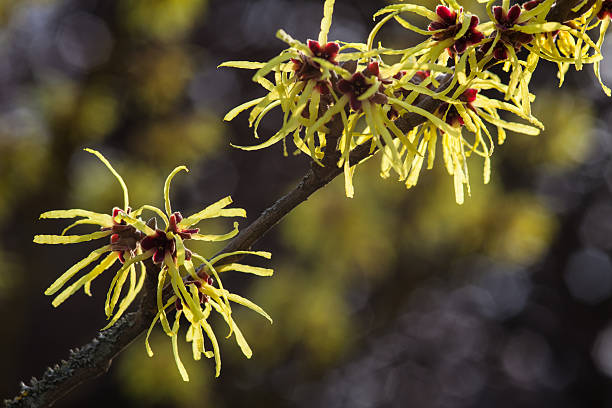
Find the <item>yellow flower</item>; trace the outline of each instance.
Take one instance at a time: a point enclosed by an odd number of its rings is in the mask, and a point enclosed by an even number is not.
[[[241,251],[224,253],[209,260],[184,246],[187,240],[198,240],[211,242],[231,239],[238,234],[238,223],[234,223],[234,228],[226,234],[201,234],[196,225],[202,220],[220,217],[246,217],[245,210],[238,208],[226,208],[232,201],[231,197],[223,198],[191,216],[184,218],[179,211],[172,211],[170,200],[170,184],[175,175],[181,171],[188,171],[184,165],[174,169],[167,178],[164,187],[164,211],[154,206],[146,205],[132,212],[120,214],[118,218],[142,233],[144,237],[139,242],[142,259],[151,258],[154,263],[160,266],[157,284],[157,302],[158,312],[149,329],[149,334],[159,319],[166,334],[171,337],[177,366],[184,380],[188,382],[189,378],[179,358],[177,337],[181,316],[185,316],[191,324],[189,340],[194,342],[194,358],[199,359],[201,353],[216,359],[216,376],[220,371],[220,353],[215,335],[207,321],[212,307],[222,315],[236,339],[244,354],[249,358],[252,354],[246,341],[231,316],[230,301],[244,305],[260,313],[269,319],[268,315],[254,303],[224,289],[218,273],[226,271],[236,271],[263,276],[271,276],[274,270],[237,263],[221,264],[215,267],[217,263],[230,256],[251,254],[269,259],[272,255],[268,252],[256,251]],[[137,217],[145,210],[152,211],[165,223],[164,229],[158,229],[156,223],[145,223]],[[171,305],[176,305],[177,311],[173,326],[169,324],[166,311]],[[167,302],[163,304],[163,290],[166,283],[170,283],[173,294]],[[204,351],[203,329],[213,346],[213,352]],[[194,260],[201,262],[203,270],[198,273]],[[148,334],[146,344],[149,355],[153,355],[148,343]],[[112,304],[107,303],[107,313],[112,311]],[[106,327],[111,326],[117,319],[116,315]],[[210,272],[215,279],[207,275],[206,271]],[[217,287],[213,286],[216,280]]]
[[[528,89],[539,60],[543,59],[558,63],[561,83],[570,64],[580,70],[584,64],[592,63],[598,79],[603,38],[609,23],[608,1],[597,0],[593,7],[576,19],[563,23],[546,21],[555,0],[534,0],[510,7],[510,0],[503,0],[500,6],[494,6],[496,0],[484,0],[490,21],[481,23],[479,18],[465,10],[456,0],[442,0],[435,12],[417,4],[395,4],[385,7],[373,15],[380,18],[364,43],[326,43],[334,1],[327,0],[325,10],[319,42],[309,41],[306,46],[280,30],[276,36],[291,46],[267,63],[232,61],[220,65],[258,70],[252,79],[265,88],[267,95],[234,108],[224,118],[229,121],[244,110],[251,109],[249,123],[255,126],[255,137],[260,120],[272,109],[279,106],[284,113],[282,125],[276,134],[259,145],[239,148],[247,150],[261,149],[283,141],[286,156],[286,137],[292,135],[298,153],[303,152],[320,165],[336,165],[344,170],[346,196],[354,196],[352,180],[357,163],[350,163],[350,155],[356,148],[370,146],[370,153],[382,152],[381,176],[388,177],[392,169],[409,188],[416,183],[426,152],[429,169],[433,164],[436,142],[440,137],[446,169],[455,179],[455,195],[458,204],[464,201],[464,186],[470,193],[466,161],[473,153],[484,158],[484,182],[490,179],[490,157],[494,148],[490,128],[497,128],[499,145],[504,142],[507,130],[536,136],[544,126],[531,114],[531,104],[535,97]],[[430,37],[418,45],[403,49],[390,49],[374,42],[382,26],[394,19],[406,29]],[[412,13],[432,20],[426,29],[417,27],[401,17],[401,13]],[[404,130],[395,120],[405,115],[422,118],[424,123]],[[529,123],[508,122],[500,117],[500,110],[512,113]],[[510,75],[504,81],[488,69],[498,64]],[[424,109],[419,105],[426,97],[436,100],[439,107]],[[501,93],[497,100],[484,96],[480,90],[493,90]],[[595,43],[588,35],[598,25],[601,37]],[[524,47],[528,52],[524,60],[519,53]],[[466,103],[470,92],[475,99]],[[604,91],[610,95],[609,89],[602,84]],[[273,81],[266,78],[272,72]]]
[[[120,183],[124,197],[124,209],[115,208],[111,215],[79,209],[49,211],[41,214],[40,218],[80,218],[62,231],[61,235],[38,235],[34,236],[34,242],[42,244],[65,244],[83,242],[104,238],[109,238],[109,243],[93,251],[86,257],[71,267],[44,291],[46,295],[54,295],[72,278],[82,270],[98,260],[103,254],[110,252],[96,266],[57,295],[52,302],[53,306],[57,307],[83,286],[86,294],[91,295],[90,286],[92,281],[105,271],[113,266],[118,259],[123,264],[116,273],[107,294],[107,316],[110,318],[120,297],[121,291],[129,276],[129,288],[127,293],[120,302],[119,307],[113,318],[113,323],[119,318],[131,303],[141,289],[145,278],[145,268],[141,261],[146,258],[141,252],[137,243],[143,236],[138,230],[121,221],[122,216],[130,214],[128,191],[124,181],[102,154],[92,149],[84,149],[94,155],[107,167]],[[100,225],[100,230],[92,233],[81,235],[65,235],[69,230],[78,225]],[[141,266],[137,273],[137,265]]]

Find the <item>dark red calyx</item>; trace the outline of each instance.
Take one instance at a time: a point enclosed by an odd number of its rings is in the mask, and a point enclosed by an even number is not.
[[[368,76],[373,76],[378,77],[380,76],[379,63],[375,61],[373,62],[368,63],[367,68]]]
[[[604,0],[602,4],[601,8],[597,14],[598,19],[602,20],[606,18],[612,18],[612,0]]]
[[[395,79],[398,80],[405,76],[407,72],[405,71],[400,71],[393,75],[394,80]]]
[[[293,69],[298,80],[303,81],[307,81],[313,79],[317,79],[321,77],[322,73],[320,67],[320,65],[307,56],[300,52],[299,59],[292,58],[291,60],[293,64]]]
[[[121,214],[129,215],[131,211],[130,207],[125,211],[115,206],[111,211],[113,226],[103,229],[111,230],[110,240],[111,250],[116,252],[121,263],[125,263],[125,257],[126,253],[131,257],[135,256],[135,251],[138,243],[145,235],[132,226],[127,224],[124,220],[117,222],[114,218]]]
[[[343,79],[337,82],[337,87],[340,93],[345,94],[350,96],[350,106],[353,110],[358,111],[362,108],[362,101],[357,98],[362,95],[368,90],[371,85],[366,79],[366,76],[360,72],[356,72],[349,80]],[[387,97],[382,92],[378,91],[367,100],[374,103],[383,104],[387,102]],[[365,69],[373,75],[368,68]]]
[[[168,239],[165,231],[157,229],[154,233],[143,238],[140,244],[143,251],[148,251],[153,250],[155,251],[152,258],[153,262],[157,264],[162,263],[166,254],[170,254],[174,258],[176,258],[176,245],[174,239]]]
[[[120,214],[127,215],[131,214],[131,207],[128,207],[126,212],[122,208],[114,207],[112,210],[112,220],[114,225],[126,225],[126,222],[123,220],[117,222],[115,218]]]
[[[445,6],[439,6],[436,8],[437,20],[431,22],[428,27],[428,31],[437,31],[432,34],[432,38],[437,41],[442,41],[450,38],[454,38],[457,33],[461,30],[462,23],[459,19],[458,13]],[[477,44],[484,39],[484,35],[476,29],[479,23],[479,18],[475,15],[471,17],[469,28],[464,36],[456,40],[453,45],[448,48],[448,52],[452,55],[457,54],[462,54],[469,46]]]
[[[187,229],[183,229],[178,227],[178,223],[180,223],[183,219],[183,218],[180,212],[174,212],[169,218],[169,223],[168,230],[180,236],[183,240],[191,238],[191,235],[199,232],[199,228]]]
[[[447,103],[443,103],[438,110],[437,116],[445,119],[446,123],[454,127],[460,127],[464,125],[464,121],[460,114],[455,106]],[[462,93],[459,97],[458,100],[464,103],[465,107],[472,110],[476,109],[471,105],[476,99],[478,93],[478,89],[469,88]]]
[[[203,281],[209,285],[212,285],[214,282],[213,278],[205,272],[200,272],[199,275],[203,280]]]
[[[478,93],[478,89],[470,88],[466,90],[459,96],[459,100],[466,103],[471,103],[475,101]]]
[[[518,5],[513,5],[507,12],[500,6],[496,6],[492,8],[493,15],[494,15],[497,28],[503,30],[512,28],[516,24],[521,13],[521,7]]]
[[[452,25],[456,23],[457,16],[457,12],[453,11],[447,7],[442,5],[438,5],[436,9],[436,13],[439,19],[439,21],[448,25]]]
[[[319,42],[312,40],[308,40],[307,44],[314,57],[322,58],[334,64],[338,64],[335,60],[340,48],[338,44],[334,42],[328,42],[325,46],[321,46]]]

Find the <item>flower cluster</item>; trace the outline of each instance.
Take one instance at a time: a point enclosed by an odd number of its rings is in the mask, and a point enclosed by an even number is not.
[[[428,25],[428,30],[432,32],[432,38],[436,41],[452,40],[452,45],[447,48],[450,55],[461,54],[465,52],[468,47],[479,43],[484,39],[484,35],[477,28],[479,21],[478,16],[474,15],[470,16],[469,20],[469,24],[465,25],[468,29],[464,29],[464,25],[462,16],[463,8],[458,11],[453,11],[445,6],[441,5],[436,8],[436,18]]]
[[[465,190],[470,193],[467,161],[472,155],[484,159],[484,183],[490,179],[490,158],[496,144],[505,142],[507,131],[532,135],[538,135],[544,126],[532,115],[531,104],[536,97],[529,90],[532,75],[542,59],[558,64],[560,82],[571,65],[579,71],[586,64],[591,64],[598,79],[602,45],[612,12],[610,1],[598,1],[581,15],[569,21],[548,21],[547,17],[555,4],[555,0],[534,0],[510,7],[510,0],[478,0],[485,4],[489,21],[484,22],[455,0],[444,0],[433,10],[423,6],[405,3],[390,5],[373,14],[379,20],[364,43],[327,41],[334,1],[326,0],[319,41],[308,40],[307,46],[280,30],[276,36],[290,46],[268,62],[229,61],[220,66],[257,70],[252,79],[265,89],[266,95],[232,109],[224,119],[231,120],[242,111],[250,109],[250,121],[256,137],[259,122],[272,109],[280,107],[284,115],[279,131],[261,144],[239,148],[249,150],[265,148],[281,142],[287,155],[287,137],[293,140],[298,152],[305,153],[321,166],[336,165],[344,170],[347,197],[354,194],[352,179],[357,162],[351,162],[351,153],[362,146],[369,147],[369,153],[380,152],[382,177],[388,177],[392,169],[408,188],[415,184],[426,158],[429,169],[433,166],[436,149],[442,149],[444,166],[454,178],[456,202],[463,203]],[[403,49],[392,49],[375,42],[378,32],[392,20],[411,31],[426,37],[422,43]],[[419,27],[405,18],[403,14],[415,14],[431,21],[426,27]],[[507,75],[503,77],[495,74],[489,69],[500,64]],[[590,31],[599,27],[600,35],[597,41],[591,40]],[[501,116],[506,111],[519,119],[510,122]],[[604,93],[610,95],[610,90],[601,83]],[[341,120],[341,133],[334,131]],[[403,118],[411,117],[409,127]]]
[[[245,306],[259,313],[271,321],[270,317],[258,306],[250,301],[224,289],[218,273],[226,271],[235,271],[254,274],[260,276],[272,276],[273,270],[244,264],[223,262],[227,257],[253,255],[270,259],[271,253],[259,251],[243,251],[223,253],[209,260],[184,246],[187,240],[222,241],[230,239],[238,234],[238,222],[227,234],[201,234],[196,225],[202,220],[220,217],[246,217],[246,212],[239,208],[227,208],[232,202],[231,197],[227,197],[186,218],[177,211],[172,211],[169,197],[170,183],[178,172],[188,169],[183,166],[176,167],[167,178],[164,187],[165,211],[150,205],[144,205],[133,211],[129,206],[128,191],[124,181],[102,154],[92,149],[84,149],[99,158],[120,183],[124,194],[124,209],[114,208],[111,215],[78,209],[49,211],[42,214],[41,218],[80,218],[57,235],[36,235],[33,242],[44,244],[65,244],[89,241],[104,238],[108,243],[94,251],[70,268],[44,292],[48,295],[53,295],[63,287],[78,273],[97,261],[104,253],[108,254],[86,274],[62,290],[51,303],[56,307],[81,288],[89,295],[92,281],[119,261],[121,265],[114,275],[106,296],[105,311],[109,321],[103,330],[112,326],[122,316],[141,290],[148,273],[144,261],[149,259],[160,268],[157,280],[157,300],[158,312],[149,329],[149,335],[156,322],[160,321],[165,332],[171,339],[177,366],[185,382],[189,378],[179,358],[177,338],[181,317],[186,317],[190,324],[188,340],[193,342],[194,359],[199,359],[202,354],[216,360],[216,376],[220,373],[220,353],[216,337],[207,319],[212,309],[219,313],[227,323],[239,346],[248,359],[253,354],[232,317],[231,301]],[[65,235],[70,229],[83,224],[98,225],[101,230],[82,235]],[[166,310],[175,305],[177,310],[172,328],[168,322]],[[171,286],[173,294],[169,299],[164,299],[163,293],[166,283]],[[212,351],[204,350],[203,329],[212,345]],[[156,216],[146,222],[139,217],[145,211],[150,211]],[[129,286],[126,293],[121,297],[127,282],[129,276]],[[157,227],[158,217],[164,224],[163,228]],[[146,347],[149,354],[153,355],[148,343],[147,335]]]

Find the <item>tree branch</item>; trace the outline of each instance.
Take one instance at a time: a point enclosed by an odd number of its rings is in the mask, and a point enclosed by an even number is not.
[[[39,381],[34,377],[27,385],[22,382],[20,395],[11,400],[5,400],[6,408],[26,407],[30,408],[50,406],[84,381],[97,377],[108,370],[114,358],[147,329],[156,312],[155,299],[155,288],[158,271],[150,262],[147,266],[147,278],[138,311],[126,314],[113,326],[99,335],[80,349],[72,350],[68,359],[47,370]],[[323,167],[313,163],[311,168],[296,187],[263,212],[256,220],[238,234],[220,253],[225,253],[249,249],[287,214],[310,197],[315,192],[326,185],[337,176],[342,173],[342,169],[326,161],[327,166]],[[561,0],[551,9],[549,21],[562,22],[577,15],[570,10],[581,0]],[[405,133],[425,122],[426,118],[414,113],[407,113],[396,120],[396,125]],[[371,144],[367,143],[356,148],[350,155],[350,164],[354,165],[375,154],[370,148]],[[329,125],[330,130],[327,139],[331,141],[338,141],[342,131],[341,118],[337,114]],[[442,102],[431,97],[425,97],[417,106],[433,113]],[[438,92],[448,87],[452,79],[451,73],[438,78],[440,85]],[[595,0],[589,0],[578,12],[583,13],[593,5]],[[225,258],[224,263],[235,262],[240,256]],[[325,150],[331,151],[331,146]]]
[[[547,20],[562,23],[571,20],[580,16],[590,9],[596,2],[596,0],[589,0],[584,3],[577,11],[572,11],[572,9],[578,6],[583,0],[562,0],[556,2],[547,16]]]

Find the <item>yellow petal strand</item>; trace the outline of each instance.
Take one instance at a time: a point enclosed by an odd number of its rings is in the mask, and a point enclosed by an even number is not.
[[[212,263],[207,260],[205,259],[207,258],[201,257],[203,258],[198,258],[205,264],[206,264],[208,270],[212,273],[216,280],[225,301],[226,306],[231,313],[231,309],[228,298],[222,284],[222,282],[215,268]]]
[[[600,62],[598,61],[593,64],[595,74],[604,92],[608,97],[612,96],[612,90],[604,84],[601,78],[600,71]],[[597,44],[600,48],[603,43],[605,35],[610,23],[610,18],[606,18],[601,22],[600,29],[600,36],[597,42]]]
[[[321,29],[319,34],[318,41],[322,47],[328,42],[327,37],[331,26],[332,20],[333,11],[335,0],[326,0],[324,4],[324,14],[320,25]]]
[[[354,198],[354,188],[352,180],[356,166],[350,166],[349,160],[345,160],[344,165],[344,171],[345,189],[345,193],[347,198]]]
[[[110,215],[79,209],[72,209],[68,210],[54,210],[43,213],[40,216],[41,219],[72,218],[79,217],[84,217],[93,222],[102,226],[112,226],[112,219]]]
[[[185,248],[184,243],[180,236],[181,235],[176,234],[174,237],[176,247],[177,259],[177,264],[179,267],[185,263]]]
[[[140,262],[152,256],[155,250],[151,250],[142,254],[126,259],[122,267],[118,270],[109,287],[107,294],[105,305],[105,312],[108,318],[110,318],[118,301],[121,291],[129,273],[135,263]]]
[[[237,210],[233,213],[223,212],[224,208],[233,202],[231,197],[228,196],[210,205],[203,210],[184,219],[178,223],[178,227],[185,229],[194,225],[204,219],[213,218],[221,216],[239,216],[246,217],[246,212],[242,209],[226,209],[229,210]],[[235,214],[236,215],[220,215],[223,214]]]
[[[233,302],[237,303],[250,309],[254,311],[264,317],[272,323],[274,322],[271,317],[259,306],[251,301],[236,294],[227,292],[227,297]]]
[[[218,272],[235,271],[253,274],[259,276],[273,276],[273,269],[258,267],[237,263],[229,263],[231,264],[226,264],[219,266],[216,268]]]
[[[93,233],[82,235],[71,235],[67,236],[53,235],[36,235],[33,242],[41,244],[67,244],[84,242],[93,240],[109,236],[112,232],[109,230],[107,231],[98,231]]]
[[[187,290],[181,276],[180,277],[179,271],[170,254],[166,253],[164,260],[164,264],[168,267],[169,274],[175,291],[177,291],[177,296],[182,296],[185,301],[193,314],[196,321],[202,319],[202,314],[201,310],[200,305],[195,303],[187,291]]]
[[[239,328],[233,319],[232,320],[230,316],[230,320],[237,343],[245,356],[249,360],[252,356],[252,350],[243,335]]]
[[[381,19],[374,27],[370,33],[367,40],[367,51],[372,50],[375,37],[382,27],[388,21],[400,12],[394,11]],[[374,18],[377,17],[375,13]]]
[[[435,12],[432,11],[426,7],[410,4],[394,4],[381,9],[373,15],[374,20],[378,16],[387,13],[395,11],[402,12],[412,12],[427,18],[430,20],[436,20],[437,16]]]
[[[176,313],[174,324],[173,324],[171,340],[174,358],[178,369],[184,382],[188,382],[189,378],[188,374],[180,358],[178,350],[178,334],[180,322],[180,317],[181,313],[180,311]]]
[[[133,264],[130,268],[130,286],[128,292],[125,296],[120,303],[117,311],[114,315],[110,322],[101,330],[105,330],[110,327],[114,325],[116,321],[120,318],[130,305],[135,298],[139,291],[139,285],[141,289],[145,274],[141,274],[139,281],[137,283],[135,266]]]
[[[145,222],[138,218],[135,218],[129,215],[125,214],[119,213],[116,218],[123,221],[132,226],[146,235],[151,235],[155,233],[155,230],[148,226]]]
[[[153,328],[157,322],[160,318],[161,314],[164,313],[165,315],[165,309],[172,305],[177,300],[177,296],[172,296],[168,301],[158,312],[150,325],[146,335],[145,341],[145,345],[147,353],[151,358],[154,354],[149,343],[149,338]]]
[[[215,359],[216,366],[215,373],[215,377],[218,377],[220,374],[221,365],[219,345],[211,326],[203,319],[200,323],[202,327],[211,341],[213,347],[213,351]]]
[[[290,58],[294,58],[299,55],[295,52],[283,52],[269,61],[256,72],[252,79],[254,82],[258,82],[258,80],[266,75],[271,71],[280,66],[280,64],[290,59]]]
[[[524,26],[516,25],[511,29],[525,33],[532,34],[544,33],[553,32],[558,30],[567,29],[568,27],[560,23],[554,22],[546,22],[548,23],[533,24],[529,24]]]
[[[51,304],[55,307],[57,307],[73,294],[77,292],[84,284],[93,280],[104,271],[112,266],[118,257],[115,252],[109,254],[95,267],[87,274],[82,277],[71,285],[65,289],[58,295],[54,299]]]
[[[191,326],[193,329],[193,340],[192,346],[193,358],[197,361],[201,359],[201,354],[206,352],[204,348],[204,340],[201,326],[198,322],[197,324]]]
[[[189,172],[189,170],[184,166],[178,166],[170,173],[165,182],[164,187],[164,196],[165,210],[167,215],[170,216],[171,214],[171,208],[169,196],[169,192],[170,184],[175,175],[179,172],[185,170],[183,171]]]
[[[74,222],[64,229],[60,235],[64,235],[71,229],[79,225],[100,225],[99,222],[88,219],[81,219]]]
[[[205,235],[201,234],[192,234],[190,238],[194,240],[209,241],[209,242],[224,241],[230,239],[237,235],[239,232],[238,227],[238,223],[234,221],[234,226],[233,230],[228,233],[220,235],[209,234]]]
[[[80,261],[70,268],[63,274],[44,291],[45,295],[52,295],[56,292],[70,279],[77,273],[88,265],[96,260],[104,253],[110,251],[110,245],[106,245],[91,252],[87,257]]]
[[[99,152],[93,149],[85,148],[84,150],[94,155],[106,166],[119,182],[123,191],[124,201],[124,209],[126,212],[129,205],[129,199],[127,186],[122,178],[118,173],[112,166],[108,160]]]
[[[165,311],[166,306],[163,305],[162,297],[163,291],[164,286],[167,273],[167,267],[162,267],[158,276],[158,282],[157,287],[156,296],[158,311],[160,322],[164,331],[167,335],[171,335],[171,331],[167,317]],[[172,297],[176,300],[178,300],[178,294]]]
[[[199,278],[195,270],[195,268],[192,261],[190,260],[185,260],[184,264],[185,268],[193,279],[196,280],[200,279]],[[196,254],[194,255],[199,258],[200,256]]]
[[[141,273],[135,289],[136,292],[139,293],[143,286],[146,278],[146,267],[144,263],[142,261],[140,264],[141,269]]]
[[[395,103],[410,112],[418,114],[428,119],[436,125],[440,129],[448,133],[455,133],[453,128],[444,121],[424,109],[408,104],[401,100],[394,98],[389,98],[390,102]]]
[[[107,295],[105,309],[106,314],[108,319],[112,316],[122,290],[131,269],[132,265],[127,266],[129,267],[122,267],[117,273],[113,279],[109,288]]]
[[[246,218],[246,212],[244,209],[238,208],[231,208],[229,209],[224,209],[220,210],[218,214],[215,216],[220,217],[241,217]]]
[[[224,67],[229,67],[243,69],[259,69],[261,68],[266,64],[261,62],[241,61],[226,61],[217,66],[217,68]]]
[[[463,19],[461,28],[455,35],[454,40],[457,40],[464,36],[467,32],[470,27],[471,17],[468,13],[463,14]]]
[[[533,136],[536,136],[540,134],[540,129],[527,125],[519,123],[513,122],[508,122],[501,119],[495,118],[481,111],[481,117],[490,123],[499,127],[507,129],[517,133],[520,133]]]
[[[413,25],[404,19],[396,15],[395,14],[394,18],[397,22],[405,28],[411,31],[424,35],[431,35],[431,31],[425,30],[417,27]]]
[[[167,227],[169,223],[166,215],[162,210],[157,207],[149,205],[143,205],[143,206],[134,211],[130,214],[133,218],[140,216],[143,211],[146,210],[152,211],[162,219]]]
[[[235,251],[221,254],[214,257],[209,262],[214,265],[214,264],[223,259],[231,256],[244,255],[253,255],[262,257],[267,259],[271,259],[272,255],[270,252],[264,251]]]
[[[241,104],[241,105],[237,106],[231,110],[224,116],[223,120],[226,121],[230,121],[234,119],[238,114],[251,107],[256,105],[264,99],[264,97],[261,97]]]
[[[87,296],[92,296],[91,289],[91,284],[95,278],[101,274],[105,270],[111,267],[114,263],[118,256],[117,252],[111,252],[104,260],[87,274],[81,278],[70,287],[75,286],[75,291],[79,289],[83,284],[84,292]],[[112,262],[108,263],[112,258]],[[68,288],[63,291],[66,291],[70,288]],[[58,297],[62,296],[61,293]]]

